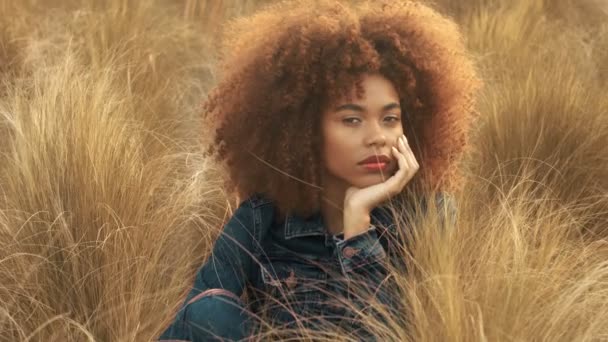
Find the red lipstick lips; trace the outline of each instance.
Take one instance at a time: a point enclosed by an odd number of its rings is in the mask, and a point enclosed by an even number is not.
[[[391,160],[388,156],[384,155],[379,155],[377,156],[373,155],[359,162],[358,164],[363,166],[367,170],[375,173],[382,170],[386,170]]]
[[[391,160],[388,156],[384,155],[377,155],[379,156],[374,155],[372,156],[370,156],[359,162],[358,164],[372,164],[385,163],[389,163]]]

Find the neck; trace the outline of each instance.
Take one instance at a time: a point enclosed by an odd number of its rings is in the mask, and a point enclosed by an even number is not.
[[[324,184],[324,188],[322,196],[321,212],[323,219],[324,225],[329,233],[333,235],[340,234],[343,230],[343,220],[344,210],[343,206],[345,193],[348,185],[341,181],[334,179],[332,179]]]

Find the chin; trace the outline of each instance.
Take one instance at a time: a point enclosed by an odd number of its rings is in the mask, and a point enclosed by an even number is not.
[[[386,173],[382,175],[379,173],[375,174],[371,174],[360,177],[354,182],[350,184],[352,184],[357,187],[362,188],[370,186],[381,183],[384,181],[388,180],[391,176],[390,174]]]

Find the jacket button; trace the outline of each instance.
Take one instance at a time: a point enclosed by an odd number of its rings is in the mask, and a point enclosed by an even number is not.
[[[358,250],[352,247],[348,246],[344,248],[342,252],[344,257],[348,258],[352,258],[358,251]]]

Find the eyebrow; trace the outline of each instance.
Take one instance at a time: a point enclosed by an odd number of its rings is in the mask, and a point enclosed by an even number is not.
[[[363,107],[360,106],[355,104],[350,103],[348,104],[340,105],[333,110],[337,111],[346,110],[351,110],[361,112],[365,111]],[[399,109],[401,108],[399,104],[394,102],[386,105],[382,107],[382,111],[385,111],[393,109]]]

